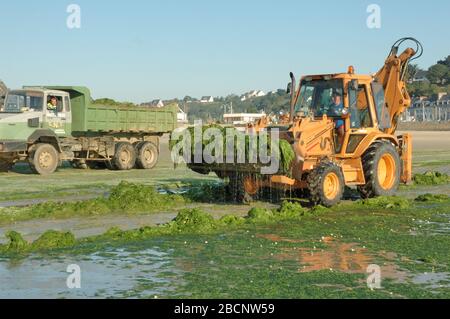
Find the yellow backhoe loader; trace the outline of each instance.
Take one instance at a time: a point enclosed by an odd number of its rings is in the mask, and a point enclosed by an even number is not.
[[[216,172],[218,176],[230,179],[231,187],[241,189],[245,197],[255,196],[261,188],[305,190],[313,204],[319,204],[329,207],[334,205],[342,199],[345,186],[356,186],[363,198],[394,195],[400,183],[410,183],[412,178],[412,141],[410,133],[399,136],[395,134],[400,116],[412,103],[406,88],[406,80],[408,64],[422,55],[423,49],[421,43],[412,38],[402,38],[394,44],[382,68],[375,75],[357,75],[351,65],[346,73],[303,76],[296,90],[296,80],[292,73],[288,90],[291,95],[290,116],[284,123],[272,124],[268,118],[263,118],[251,126],[253,131],[269,131],[275,127],[281,131],[281,138],[286,139],[292,146],[296,155],[289,174],[281,175],[257,176],[251,173]],[[417,48],[408,48],[399,55],[399,48],[405,41],[412,41]]]

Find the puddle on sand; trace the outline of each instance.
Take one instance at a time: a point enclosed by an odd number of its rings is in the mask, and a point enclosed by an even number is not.
[[[416,275],[412,278],[412,282],[416,284],[424,285],[429,289],[446,288],[450,288],[450,273],[423,273],[425,274],[420,274]]]
[[[445,214],[443,215],[439,215],[435,217],[439,217],[443,220],[441,221],[427,221],[421,220],[417,221],[417,222],[419,229],[424,230],[433,235],[450,235],[450,214]]]
[[[325,270],[331,270],[349,273],[362,273],[366,274],[368,266],[374,263],[374,255],[369,253],[367,249],[359,246],[357,243],[342,243],[331,237],[323,237],[321,241],[327,248],[314,248],[296,247],[282,248],[282,252],[273,256],[280,260],[295,260],[299,262],[300,266],[298,271],[302,273]],[[407,278],[407,273],[402,271],[393,263],[389,261],[380,266],[384,278],[394,279],[401,282]],[[276,235],[263,235],[262,238],[277,242],[290,242],[288,243],[303,242],[280,237]],[[393,259],[397,258],[394,253],[388,255]]]
[[[37,298],[41,299],[54,298],[91,298],[138,297],[158,296],[171,290],[173,279],[181,276],[181,271],[173,268],[169,252],[162,252],[156,248],[143,250],[136,252],[118,249],[105,252],[92,254],[88,256],[63,256],[56,258],[43,260],[35,256],[23,260],[9,261],[0,261],[0,299],[21,298]],[[81,289],[75,289],[71,290],[67,288],[66,280],[69,275],[66,271],[67,267],[72,264],[78,264],[81,269]],[[170,272],[174,276],[166,276]]]

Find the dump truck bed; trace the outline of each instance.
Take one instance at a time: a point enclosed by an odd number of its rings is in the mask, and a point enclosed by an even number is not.
[[[46,86],[45,89],[64,91],[69,93],[71,101],[72,127],[72,135],[79,136],[95,133],[140,133],[161,134],[170,132],[177,128],[177,120],[178,104],[172,104],[162,108],[153,108],[133,106],[127,107],[108,105],[101,105],[93,104],[89,89],[85,87],[71,86]]]
[[[84,122],[84,127],[83,131],[90,132],[145,132],[166,133],[172,131],[176,128],[177,104],[167,106],[163,108],[123,107],[116,107],[104,105],[91,105],[87,107]]]

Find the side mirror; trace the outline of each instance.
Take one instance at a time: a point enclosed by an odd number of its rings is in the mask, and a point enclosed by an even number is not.
[[[349,87],[354,90],[357,91],[358,91],[359,87],[359,85],[358,80],[354,80],[356,79],[352,80],[351,80],[349,84]]]

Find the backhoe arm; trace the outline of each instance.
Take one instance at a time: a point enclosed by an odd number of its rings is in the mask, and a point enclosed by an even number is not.
[[[405,79],[407,72],[408,65],[419,52],[419,58],[423,50],[421,44],[416,40],[412,38],[406,38],[400,40],[395,43],[388,57],[385,62],[385,64],[375,76],[375,80],[383,86],[385,93],[385,101],[390,122],[389,128],[384,129],[384,132],[388,134],[394,134],[397,128],[399,117],[411,104],[411,98],[406,87]],[[399,45],[408,40],[416,42],[417,46],[417,50],[410,48],[406,49],[401,55],[397,56]]]

